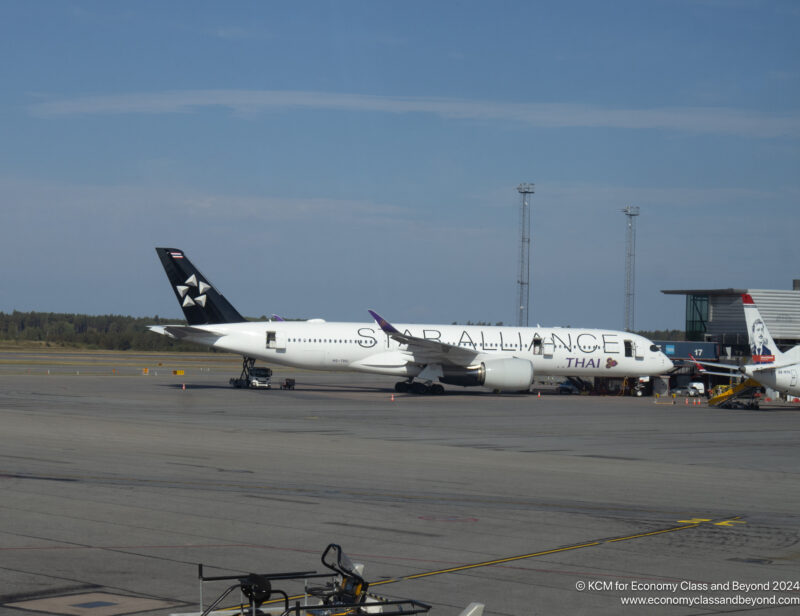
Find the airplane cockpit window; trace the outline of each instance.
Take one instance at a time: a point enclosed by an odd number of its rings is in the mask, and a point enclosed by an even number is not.
[[[650,351],[655,352],[657,352],[661,350],[661,346],[657,345],[654,344],[650,346]]]

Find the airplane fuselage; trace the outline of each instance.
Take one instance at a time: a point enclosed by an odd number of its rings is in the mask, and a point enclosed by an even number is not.
[[[497,391],[521,391],[529,388],[536,376],[648,376],[662,374],[672,368],[672,362],[649,340],[631,333],[596,329],[406,324],[394,325],[372,310],[368,311],[375,321],[358,323],[329,323],[322,320],[252,322],[245,319],[194,266],[181,249],[155,248],[189,325],[149,326],[154,332],[243,355],[243,375],[256,358],[276,365],[323,370],[364,372],[405,377],[394,386],[397,392],[443,393],[442,384],[485,387]]]
[[[517,358],[532,361],[536,376],[641,376],[663,374],[672,367],[670,360],[648,340],[635,334],[610,330],[567,328],[529,328],[485,326],[398,324],[396,328],[407,335],[433,340],[477,352],[474,364],[506,358]],[[406,346],[394,340],[373,322],[355,323],[273,321],[198,325],[193,326],[194,333],[186,337],[191,340],[279,365],[313,369],[367,372],[407,377],[417,376],[427,363],[417,356],[412,360]],[[198,334],[198,330],[208,331],[208,336]]]
[[[750,364],[742,366],[741,370],[748,376],[756,380],[763,385],[780,393],[795,396],[800,396],[800,363],[796,363],[774,368],[769,368],[759,364]]]

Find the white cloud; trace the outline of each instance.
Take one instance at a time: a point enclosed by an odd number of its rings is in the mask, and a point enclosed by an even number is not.
[[[35,104],[30,109],[33,114],[42,117],[106,114],[149,114],[186,113],[201,107],[222,107],[247,115],[267,111],[299,109],[314,109],[391,113],[397,114],[416,113],[434,114],[448,119],[514,122],[534,127],[553,128],[579,127],[664,130],[692,133],[730,135],[759,138],[800,137],[800,116],[796,113],[768,113],[719,107],[658,108],[648,109],[615,108],[569,103],[515,103],[434,98],[376,96],[357,94],[298,91],[230,90],[189,90],[73,98]]]

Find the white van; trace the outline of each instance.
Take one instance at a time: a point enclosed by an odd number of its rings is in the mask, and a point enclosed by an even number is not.
[[[689,387],[696,389],[700,395],[705,395],[706,392],[704,383],[703,382],[695,381],[696,382],[691,382],[689,383]]]

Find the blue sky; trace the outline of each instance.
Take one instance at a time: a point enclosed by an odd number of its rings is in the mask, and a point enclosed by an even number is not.
[[[368,307],[397,322],[516,321],[519,183],[533,181],[532,323],[622,328],[624,303],[625,205],[638,205],[635,326],[644,329],[683,327],[683,298],[661,295],[660,289],[721,287],[788,288],[800,274],[800,102],[800,5],[791,1],[655,0],[648,2],[27,2],[7,0],[0,5],[0,259],[0,309],[181,317],[153,249],[158,246],[180,247],[243,314],[369,321]]]

